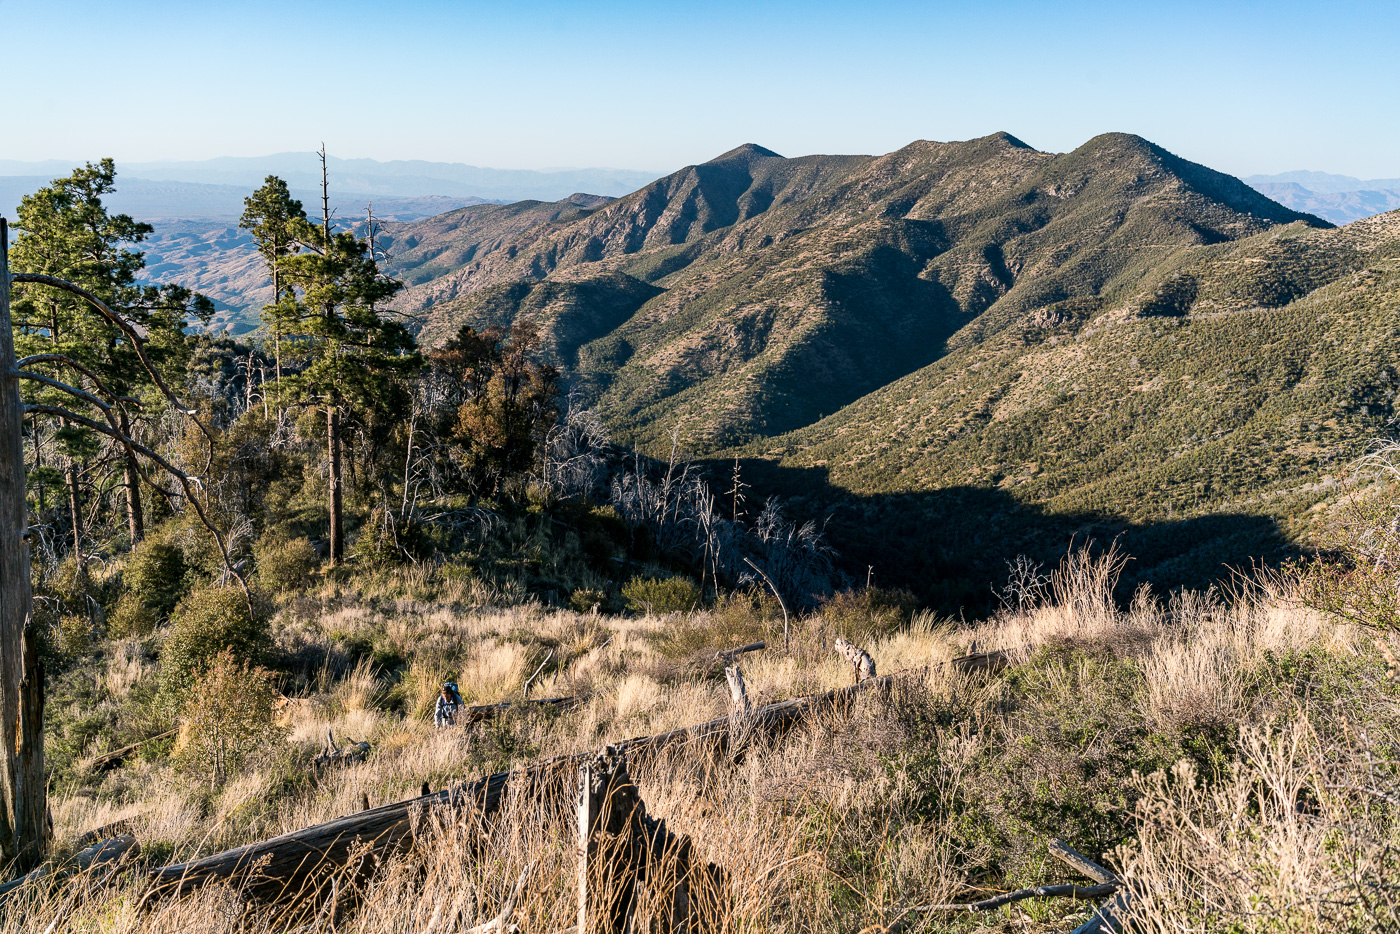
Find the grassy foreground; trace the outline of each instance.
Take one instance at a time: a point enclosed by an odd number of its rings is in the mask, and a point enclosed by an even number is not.
[[[487,604],[471,587],[412,571],[328,584],[283,600],[274,629],[281,654],[304,662],[304,674],[285,678],[284,736],[219,784],[178,769],[167,742],[106,776],[85,772],[79,756],[62,771],[52,804],[57,850],[74,849],[83,832],[125,818],[152,865],[209,853],[377,805],[531,761],[724,715],[729,701],[712,652],[766,636],[773,647],[740,662],[758,704],[848,684],[851,671],[830,649],[838,633],[868,647],[881,673],[910,672],[893,692],[870,695],[736,761],[684,755],[634,770],[646,805],[730,875],[725,929],[778,931],[989,930],[1069,930],[1089,915],[1083,902],[1030,900],[983,917],[908,909],[1074,878],[1045,851],[1055,835],[1124,874],[1137,896],[1135,922],[1146,931],[1363,931],[1397,925],[1400,693],[1392,644],[1324,620],[1269,586],[1156,600],[1144,590],[1125,612],[1111,600],[1117,566],[1109,559],[1073,559],[1035,599],[977,626],[882,610],[853,596],[794,622],[790,651],[781,649],[781,617],[741,602],[697,613],[626,618]],[[533,867],[512,919],[525,931],[558,932],[575,922],[574,830],[568,813],[517,793],[476,843],[450,822],[420,837],[418,851],[379,870],[360,893],[307,929],[346,932],[457,931],[494,916],[526,866]],[[225,889],[139,908],[141,883],[92,886],[80,880],[22,895],[0,908],[0,929],[21,933],[281,930],[276,917]],[[532,697],[591,692],[588,702],[566,713],[520,713],[483,726],[436,732],[429,721],[436,684],[453,676],[471,703],[516,698],[543,662]],[[128,641],[108,645],[90,716],[128,704],[157,673],[147,643]],[[1019,664],[996,678],[956,676],[941,664],[972,645],[1013,650]],[[315,776],[309,767],[328,730],[374,744],[367,762]]]

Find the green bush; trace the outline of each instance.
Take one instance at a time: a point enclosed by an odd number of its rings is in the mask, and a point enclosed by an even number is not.
[[[753,591],[742,591],[729,594],[720,600],[709,613],[678,618],[651,637],[659,653],[670,660],[710,663],[716,652],[762,641],[781,640],[783,621],[781,607],[773,596]]]
[[[660,614],[692,611],[701,605],[701,593],[697,585],[688,578],[680,576],[660,579],[636,577],[624,585],[621,592],[629,611],[640,614]]]
[[[319,557],[313,545],[308,539],[300,537],[288,538],[264,536],[254,548],[257,582],[267,594],[296,589],[304,585],[319,562]]]
[[[263,614],[250,612],[244,593],[236,587],[220,587],[211,585],[194,590],[177,606],[172,616],[174,627],[161,652],[163,688],[172,696],[186,692],[219,653],[229,650],[237,661],[259,664],[269,656],[271,648],[268,624]]]
[[[121,639],[141,637],[150,634],[155,628],[158,622],[155,612],[142,600],[134,594],[127,593],[122,595],[108,616],[107,625],[109,635],[113,638]]]
[[[123,573],[123,582],[126,592],[140,600],[159,618],[168,616],[188,590],[189,569],[182,549],[166,535],[153,535],[140,542],[130,555]]]
[[[274,708],[277,693],[269,672],[237,660],[231,651],[225,650],[216,655],[188,692],[181,714],[182,728],[174,760],[176,767],[184,773],[208,780],[212,789],[223,782],[247,760],[276,746],[276,742],[286,731],[275,723]]]
[[[890,635],[909,623],[917,606],[917,599],[909,591],[900,589],[866,588],[858,591],[844,591],[835,594],[819,607],[822,618],[834,632],[854,641]]]
[[[601,590],[585,589],[575,590],[570,597],[570,607],[577,613],[590,613],[595,611],[601,611],[606,602],[606,596]]]
[[[65,658],[73,658],[85,654],[92,647],[92,621],[85,615],[67,614],[59,618],[54,634],[54,649]]]

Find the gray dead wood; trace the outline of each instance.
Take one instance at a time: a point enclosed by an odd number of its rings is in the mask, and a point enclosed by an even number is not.
[[[48,841],[47,802],[43,748],[43,678],[38,656],[38,633],[33,617],[25,460],[22,449],[25,409],[20,393],[12,331],[7,221],[0,217],[0,725],[0,860],[11,871],[26,871],[41,862]]]
[[[578,798],[579,914],[577,930],[602,934],[623,934],[638,927],[635,916],[640,892],[647,891],[663,914],[646,928],[659,933],[704,930],[716,907],[725,902],[726,876],[717,866],[699,860],[688,837],[671,832],[664,821],[648,815],[639,789],[628,774],[625,756],[612,747],[580,765]]]
[[[458,716],[463,723],[474,723],[494,719],[515,708],[541,708],[568,709],[585,701],[589,695],[573,695],[569,696],[530,700],[503,702],[498,704],[473,706],[462,709]]]
[[[835,651],[848,661],[852,666],[854,676],[857,683],[876,677],[875,663],[869,654],[857,646],[838,636],[834,644]]]
[[[515,909],[516,904],[535,863],[531,862],[522,872],[513,890],[504,903],[501,911],[492,919],[467,929],[463,934],[512,934],[520,929],[509,920]]]
[[[953,659],[951,663],[955,670],[964,673],[984,672],[991,674],[998,673],[1011,665],[1011,658],[1010,653],[1004,650],[996,650],[987,652],[976,652]]]
[[[172,729],[110,752],[101,755],[91,760],[89,767],[94,771],[105,771],[119,766],[125,759],[142,746],[148,743],[172,737],[178,733],[178,729]]]
[[[209,856],[163,867],[151,873],[154,894],[186,894],[209,882],[237,881],[256,897],[293,900],[314,892],[331,872],[346,865],[356,844],[365,848],[364,858],[382,857],[411,842],[415,819],[427,810],[440,807],[487,817],[499,809],[507,783],[531,784],[558,780],[578,767],[580,756],[564,756],[541,761],[512,772],[503,772],[437,792],[381,806]],[[870,679],[854,686],[770,704],[751,711],[748,729],[776,736],[815,713],[840,706],[866,690],[887,687],[901,674]],[[654,754],[668,747],[685,743],[712,743],[724,750],[730,740],[730,719],[726,716],[664,733],[625,740],[610,748],[634,757]]]
[[[98,842],[125,835],[134,835],[134,830],[128,820],[121,819],[84,833],[75,844],[80,848],[86,848]]]
[[[107,872],[123,860],[138,855],[140,848],[136,838],[128,833],[97,842],[84,849],[65,862],[58,864],[47,864],[32,871],[19,879],[0,885],[0,900],[4,899],[21,886],[47,878],[62,879],[80,873]]]
[[[759,641],[741,647],[727,650],[723,650],[716,653],[714,660],[728,663],[738,656],[747,653],[766,649],[766,641]]]
[[[731,697],[731,716],[736,715],[745,716],[752,712],[752,706],[746,691],[746,686],[741,671],[738,666],[725,667],[725,674]]]
[[[1106,931],[1111,932],[1123,930],[1123,921],[1126,917],[1130,906],[1130,895],[1126,892],[1119,892],[1111,901],[1095,909],[1094,914],[1086,921],[1074,930],[1071,934],[1099,934]]]
[[[325,752],[313,760],[313,767],[318,768],[337,765],[345,765],[364,761],[372,747],[367,741],[359,741],[347,740],[348,744],[344,747],[338,746],[335,742],[330,727],[327,731],[327,744]]]
[[[1119,889],[1115,882],[1086,887],[1072,884],[1061,884],[1028,888],[1002,894],[974,903],[934,905],[911,909],[913,911],[964,911],[976,913],[990,911],[1008,904],[1032,898],[1043,897],[1067,897],[1078,900],[1094,899],[1112,895]]]
[[[1122,889],[1123,883],[1119,876],[1058,839],[1053,839],[1048,844],[1050,853],[1082,874],[1104,885],[1114,885],[1119,891],[1111,901],[1096,909],[1093,915],[1071,934],[1098,934],[1102,931],[1112,931],[1121,927],[1121,920],[1125,917],[1130,904],[1130,894]]]
[[[1051,854],[1087,877],[1103,884],[1121,884],[1121,879],[1114,873],[1073,848],[1057,837],[1048,842],[1048,848]]]

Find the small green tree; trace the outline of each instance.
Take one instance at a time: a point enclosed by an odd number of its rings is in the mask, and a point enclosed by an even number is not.
[[[180,602],[172,616],[174,627],[161,652],[162,682],[167,695],[177,700],[199,679],[221,652],[231,651],[235,659],[255,664],[263,662],[271,653],[271,642],[267,621],[262,615],[251,612],[243,591],[230,587],[206,586],[193,591]]]
[[[275,703],[278,695],[269,672],[237,658],[230,648],[216,655],[188,693],[181,714],[181,732],[174,759],[177,768],[185,773],[208,779],[211,789],[216,788],[260,750],[285,737],[285,731],[275,720]]]

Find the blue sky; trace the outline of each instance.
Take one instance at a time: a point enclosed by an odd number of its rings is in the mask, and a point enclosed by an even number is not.
[[[752,141],[789,156],[817,152],[884,153],[916,139],[964,139],[1004,129],[1042,150],[1064,151],[1110,129],[1139,133],[1186,157],[1241,176],[1303,168],[1367,177],[1400,177],[1400,3],[1081,3],[731,2],[569,3],[547,2],[188,2],[0,0],[0,45],[8,93],[0,158],[82,160],[110,154],[120,160],[193,159],[329,147],[338,156],[463,162],[505,168],[600,166],[668,170]]]

